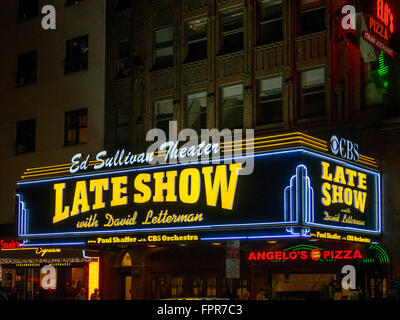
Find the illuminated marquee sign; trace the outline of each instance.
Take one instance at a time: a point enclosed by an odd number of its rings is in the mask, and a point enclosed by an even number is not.
[[[391,57],[394,58],[395,54],[394,50],[388,45],[394,33],[396,33],[396,15],[393,7],[391,3],[387,0],[373,0],[371,6],[370,13],[367,18],[368,24],[368,31],[364,30],[362,34],[364,40],[365,40],[374,46],[378,49],[383,51]]]
[[[19,182],[17,195],[19,236],[23,238],[69,237],[113,236],[126,235],[139,238],[136,234],[146,232],[222,232],[246,230],[246,235],[258,229],[279,228],[289,236],[299,235],[298,228],[304,229],[302,235],[310,236],[310,228],[323,228],[376,235],[381,233],[380,175],[377,171],[301,148],[266,152],[254,155],[254,172],[249,175],[240,175],[241,164],[235,162],[218,164],[204,163],[192,163],[161,165],[144,168],[136,168],[98,173],[73,175],[63,177]]]

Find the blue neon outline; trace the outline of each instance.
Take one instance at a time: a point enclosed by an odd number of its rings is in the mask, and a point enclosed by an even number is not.
[[[295,225],[294,223],[276,222],[269,223],[259,223],[237,224],[229,224],[213,225],[197,226],[177,227],[155,228],[131,229],[109,230],[87,231],[76,231],[56,233],[45,233],[29,234],[26,236],[37,237],[51,236],[72,235],[89,235],[94,233],[97,234],[117,234],[121,233],[144,232],[164,231],[185,230],[210,229],[218,228],[233,227],[245,227],[258,226],[262,227],[277,226],[282,226],[291,225],[289,226]]]
[[[297,173],[290,178],[290,185],[284,189],[284,218],[285,222],[300,223],[299,219],[300,213],[302,216],[302,221],[304,221],[304,216],[309,216],[314,213],[314,202],[311,202],[311,198],[313,198],[313,190],[310,186],[310,179],[308,176],[308,168],[303,164],[299,164],[294,171]],[[290,227],[285,230],[294,235],[301,235],[294,231],[294,227]],[[293,207],[296,207],[296,215],[294,219]],[[288,203],[290,208],[289,212],[287,211]]]
[[[215,237],[211,237],[201,238],[201,241],[208,241],[227,240],[234,240],[253,239],[259,239],[278,238],[297,238],[301,237],[300,234],[296,234],[294,235],[271,235],[251,236],[227,236]]]
[[[376,224],[378,224],[377,230],[362,229],[347,227],[341,227],[316,223],[303,220],[303,224],[310,226],[319,226],[335,230],[348,230],[376,234],[381,234],[381,228],[382,213],[381,206],[381,174],[377,171],[370,170],[360,166],[356,166],[342,160],[326,156],[318,152],[308,150],[303,147],[300,147],[288,150],[274,151],[242,156],[231,156],[231,160],[242,158],[272,156],[280,154],[297,153],[310,154],[323,159],[342,164],[348,167],[371,174],[376,176],[377,181],[376,186],[377,207]],[[20,234],[24,236],[39,237],[47,236],[76,235],[101,234],[113,233],[116,234],[121,233],[144,232],[172,230],[186,230],[209,229],[223,227],[268,226],[277,225],[282,226],[289,225],[284,222],[260,223],[236,224],[232,224],[180,227],[154,228],[119,230],[101,230],[82,232],[43,233],[35,234],[27,234],[27,211],[24,207],[22,210],[22,226],[20,212],[18,214],[18,230],[23,232]],[[17,185],[22,185],[42,183],[50,181],[57,181],[81,179],[87,177],[110,175],[139,171],[160,169],[164,168],[181,166],[205,164],[210,164],[209,160],[204,161],[179,163],[156,166],[135,168],[79,175],[64,177],[47,178],[42,180],[23,181],[17,182]],[[314,218],[314,207],[311,211]],[[315,192],[312,189],[312,199]],[[22,207],[18,206],[19,212]]]
[[[80,245],[84,245],[87,243],[83,242],[72,242],[60,243],[54,242],[50,243],[50,242],[48,243],[37,243],[23,244],[20,246],[26,247],[51,246],[57,247],[58,246],[63,246]]]

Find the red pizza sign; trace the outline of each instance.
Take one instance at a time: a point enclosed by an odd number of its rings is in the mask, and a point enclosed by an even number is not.
[[[349,260],[362,259],[363,257],[359,250],[321,250],[316,248],[311,250],[298,250],[288,251],[284,250],[272,251],[253,251],[249,253],[248,260],[251,261],[270,261],[274,260],[283,261],[294,261],[298,260],[303,261],[339,260]]]
[[[369,18],[369,30],[384,40],[389,41],[391,37],[395,30],[395,16],[393,10],[391,6],[387,0],[376,0],[376,7],[374,12]]]

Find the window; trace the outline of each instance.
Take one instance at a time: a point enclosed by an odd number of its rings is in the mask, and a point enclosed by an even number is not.
[[[121,78],[128,77],[130,74],[130,65],[129,61],[130,53],[129,39],[125,39],[118,42],[118,49],[117,70],[117,78]]]
[[[129,108],[127,107],[121,107],[117,109],[116,113],[116,142],[117,146],[127,146],[129,143]]]
[[[243,9],[239,9],[222,14],[222,49],[221,47],[223,53],[228,53],[243,50]]]
[[[238,128],[242,127],[243,119],[243,84],[222,88],[222,105],[221,124],[221,128]]]
[[[89,51],[88,42],[88,35],[86,35],[81,37],[75,38],[67,41],[66,46],[66,59],[65,74],[76,72],[81,70],[88,69],[88,49]]]
[[[18,66],[16,82],[16,86],[18,87],[29,84],[30,83],[36,82],[37,66],[37,52],[36,50],[34,51],[28,52],[18,56]]]
[[[169,132],[169,121],[173,121],[173,102],[172,98],[167,100],[157,101],[155,104],[155,127],[164,130],[165,134]]]
[[[266,44],[281,41],[283,40],[283,29],[282,4],[282,0],[258,0],[259,37],[260,44]]]
[[[38,0],[19,0],[19,6],[18,11],[17,22],[20,23],[28,20],[38,15]]]
[[[155,31],[155,40],[154,59],[154,63],[155,67],[168,67],[173,66],[173,56],[174,52],[173,39],[173,27],[170,27]]]
[[[88,139],[87,118],[87,109],[79,109],[81,110],[76,110],[65,113],[65,145],[70,145],[86,143]]]
[[[117,12],[119,11],[123,11],[129,9],[131,7],[130,0],[119,0],[116,7],[115,6],[115,11]]]
[[[83,1],[84,0],[67,0],[65,6],[67,6],[79,3]]]
[[[325,0],[301,0],[300,9],[301,10],[300,15],[300,30],[303,35],[322,31],[326,29],[325,20]]]
[[[259,80],[259,100],[257,114],[257,125],[260,125],[273,123],[282,122],[282,102],[283,104],[282,95],[282,75],[274,78]]]
[[[201,92],[199,93],[189,94],[187,97],[187,107],[186,111],[187,121],[187,126],[195,130],[199,133],[201,132],[201,129],[207,129],[207,96],[206,92]]]
[[[205,59],[207,58],[207,18],[202,18],[187,22],[185,25],[186,42],[187,48],[186,47],[187,52],[185,61],[190,62]]]
[[[16,131],[16,148],[15,153],[17,154],[35,151],[35,147],[36,125],[36,119],[31,119],[29,120],[21,121],[17,122]]]
[[[325,68],[319,68],[317,69],[309,70],[301,72],[301,105],[300,116],[301,118],[315,116],[321,116],[325,115]]]

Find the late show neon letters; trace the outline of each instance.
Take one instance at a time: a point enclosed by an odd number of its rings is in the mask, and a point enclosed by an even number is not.
[[[365,211],[367,192],[367,175],[361,172],[340,166],[332,167],[330,163],[322,161],[321,163],[322,169],[322,174],[321,178],[325,181],[322,185],[322,192],[323,196],[321,200],[323,205],[328,207],[332,204],[338,203],[353,207],[357,209],[363,214]]]
[[[198,203],[201,192],[204,192],[207,206],[216,207],[220,198],[221,208],[229,210],[233,209],[237,183],[241,163],[227,165],[207,166],[200,168],[185,168],[179,173],[175,170],[147,173],[141,173],[133,177],[128,175],[108,178],[103,178],[87,180],[79,180],[75,182],[74,196],[71,204],[65,204],[64,194],[67,187],[66,183],[57,183],[52,186],[55,192],[55,200],[53,224],[85,212],[109,207],[124,206],[131,202],[140,204],[150,202],[159,203],[179,201],[186,204]],[[104,192],[110,192],[111,200],[109,204],[104,203]],[[131,182],[134,187],[134,194],[128,194],[128,186]],[[94,203],[89,203],[89,191],[94,193]],[[154,185],[153,189],[149,184]]]

